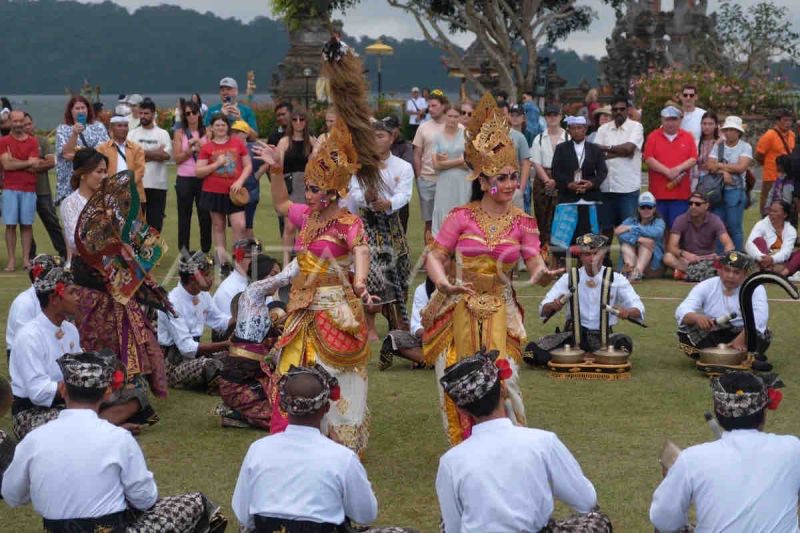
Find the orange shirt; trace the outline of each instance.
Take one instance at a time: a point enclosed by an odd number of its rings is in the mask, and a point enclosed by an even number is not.
[[[776,181],[778,175],[776,163],[777,156],[785,155],[789,155],[794,148],[796,141],[794,132],[790,131],[782,136],[778,132],[774,127],[765,132],[759,140],[756,147],[756,152],[764,155],[763,170],[763,181],[768,182],[772,182]],[[787,145],[789,149],[788,153],[786,149]]]

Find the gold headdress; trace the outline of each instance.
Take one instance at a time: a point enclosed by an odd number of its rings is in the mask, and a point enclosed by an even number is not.
[[[478,103],[466,128],[465,161],[472,171],[468,178],[473,181],[481,174],[488,176],[498,175],[504,167],[512,167],[518,170],[518,162],[515,148],[509,133],[509,125],[497,107],[494,97],[487,91]]]
[[[317,186],[326,191],[331,190],[336,190],[341,198],[346,196],[351,178],[359,169],[358,158],[349,130],[343,121],[337,120],[332,130],[315,155],[310,158],[305,169],[305,182]]]

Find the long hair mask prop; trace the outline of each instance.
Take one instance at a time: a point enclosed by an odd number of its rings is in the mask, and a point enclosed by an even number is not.
[[[506,119],[502,116],[491,93],[485,93],[476,106],[472,117],[467,125],[465,133],[465,160],[472,172],[468,177],[472,181],[480,175],[493,176],[498,175],[503,168],[510,167],[516,170],[519,168],[515,149],[510,134],[510,128]]]

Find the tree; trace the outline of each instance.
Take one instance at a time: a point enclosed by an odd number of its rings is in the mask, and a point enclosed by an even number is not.
[[[737,77],[746,78],[768,74],[770,63],[782,59],[789,59],[795,66],[800,56],[798,46],[800,35],[793,30],[789,8],[776,6],[771,0],[765,0],[746,9],[730,0],[722,0],[717,16],[717,32],[719,36],[722,54],[731,70]]]
[[[488,90],[464,63],[463,51],[452,39],[453,34],[472,33],[489,55],[491,66],[497,73],[499,88],[505,90],[513,101],[517,100],[521,92],[532,88],[536,75],[537,53],[540,46],[554,43],[575,31],[588,29],[597,14],[587,6],[579,6],[577,0],[388,0],[389,4],[413,16],[427,41],[443,51],[448,63],[462,71],[470,83],[482,92]],[[360,0],[272,0],[275,12],[283,17],[291,26],[297,14],[306,14],[311,10],[318,15],[338,9],[344,10]],[[625,0],[601,0],[618,10]]]

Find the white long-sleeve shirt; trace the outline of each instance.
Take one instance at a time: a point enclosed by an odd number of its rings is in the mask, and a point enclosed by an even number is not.
[[[600,328],[600,315],[601,285],[604,268],[594,276],[589,276],[586,272],[585,267],[580,267],[579,272],[579,283],[578,289],[581,321],[581,325],[587,329],[596,330]],[[613,307],[638,308],[644,320],[645,312],[644,305],[628,280],[622,275],[615,273],[612,280],[609,302]],[[540,317],[544,305],[555,300],[564,294],[569,294],[569,273],[561,276],[557,282],[551,287],[540,304],[539,309]],[[615,315],[609,314],[609,325],[614,326],[620,320]],[[569,306],[565,304],[566,317],[572,316]],[[595,287],[591,287],[587,284],[591,280]]]
[[[56,395],[58,382],[62,380],[63,376],[57,361],[63,354],[81,352],[78,329],[71,323],[64,320],[58,327],[42,312],[27,324],[17,333],[9,368],[12,384],[12,391],[15,396],[28,399],[37,406],[50,407]]]
[[[514,426],[508,418],[487,421],[473,426],[471,437],[447,451],[441,458],[436,481],[436,490],[447,533],[466,533],[487,532],[498,533],[537,532],[546,525],[554,509],[554,498],[562,501],[580,512],[589,512],[596,504],[596,493],[592,484],[584,475],[576,460],[554,433],[531,428]]]
[[[412,165],[398,157],[391,155],[388,159],[383,160],[380,171],[385,187],[380,193],[382,198],[391,201],[391,209],[389,213],[397,211],[409,203],[413,189],[414,173]],[[364,196],[364,192],[355,176],[352,176],[348,196],[345,200],[351,210],[368,207]]]
[[[769,248],[778,240],[778,235],[768,217],[766,217],[756,222],[749,235],[745,246],[746,252],[757,260],[762,259],[766,254],[762,253],[755,245],[753,241],[761,236],[766,242]],[[787,262],[793,251],[797,237],[797,232],[793,225],[787,221],[783,225],[783,230],[780,236],[782,241],[780,249],[772,255],[775,263],[779,264]]]
[[[99,418],[94,411],[87,409],[66,409],[60,413],[58,418],[32,431],[17,445],[12,462],[4,474],[2,482],[2,497],[9,506],[16,507],[31,502],[35,511],[46,519],[94,518],[122,511],[127,508],[126,500],[137,510],[147,510],[155,504],[158,494],[153,475],[147,468],[143,455],[136,441],[128,431]]]
[[[739,287],[730,295],[725,295],[725,289],[720,278],[717,276],[698,283],[690,292],[681,304],[676,308],[675,317],[679,326],[683,324],[683,318],[689,312],[700,313],[712,318],[718,318],[733,312],[737,312],[737,318],[731,321],[732,326],[743,327],[742,313],[739,303]],[[769,310],[766,290],[762,286],[758,286],[753,293],[753,310],[756,329],[761,333],[766,332],[769,316]]]
[[[214,304],[220,313],[227,315],[230,319],[231,314],[230,309],[231,303],[236,294],[242,292],[247,288],[249,281],[247,276],[234,269],[219,285],[212,299]]]
[[[232,499],[232,508],[241,525],[254,528],[254,515],[335,524],[343,523],[346,516],[359,523],[368,524],[377,517],[377,502],[364,468],[354,452],[322,435],[318,429],[290,424],[284,432],[259,439],[251,445],[243,461]]]
[[[16,333],[26,324],[34,319],[41,311],[40,304],[36,295],[35,289],[31,286],[16,297],[9,308],[8,315],[6,333],[6,348],[12,351]]]
[[[682,451],[653,495],[650,511],[650,520],[659,531],[666,532],[678,530],[687,524],[689,507],[693,502],[696,508],[697,522],[695,532],[700,533],[723,532],[730,533],[796,533],[798,529],[798,494],[800,490],[800,440],[793,436],[776,435],[755,430],[735,430],[723,433],[722,439],[688,448]]]
[[[416,335],[417,331],[423,329],[421,322],[421,311],[428,303],[430,299],[427,293],[426,285],[423,281],[415,290],[413,298],[412,309],[410,320],[410,326],[409,328],[411,333]]]
[[[194,296],[188,293],[180,283],[170,291],[168,297],[175,310],[177,317],[172,317],[161,311],[158,312],[157,326],[158,330],[158,341],[160,345],[165,346],[175,345],[184,358],[195,358],[199,343],[195,338],[202,336],[205,326],[209,326],[213,331],[226,331],[230,320],[230,315],[223,314],[213,303],[210,295],[207,291],[203,291]]]

